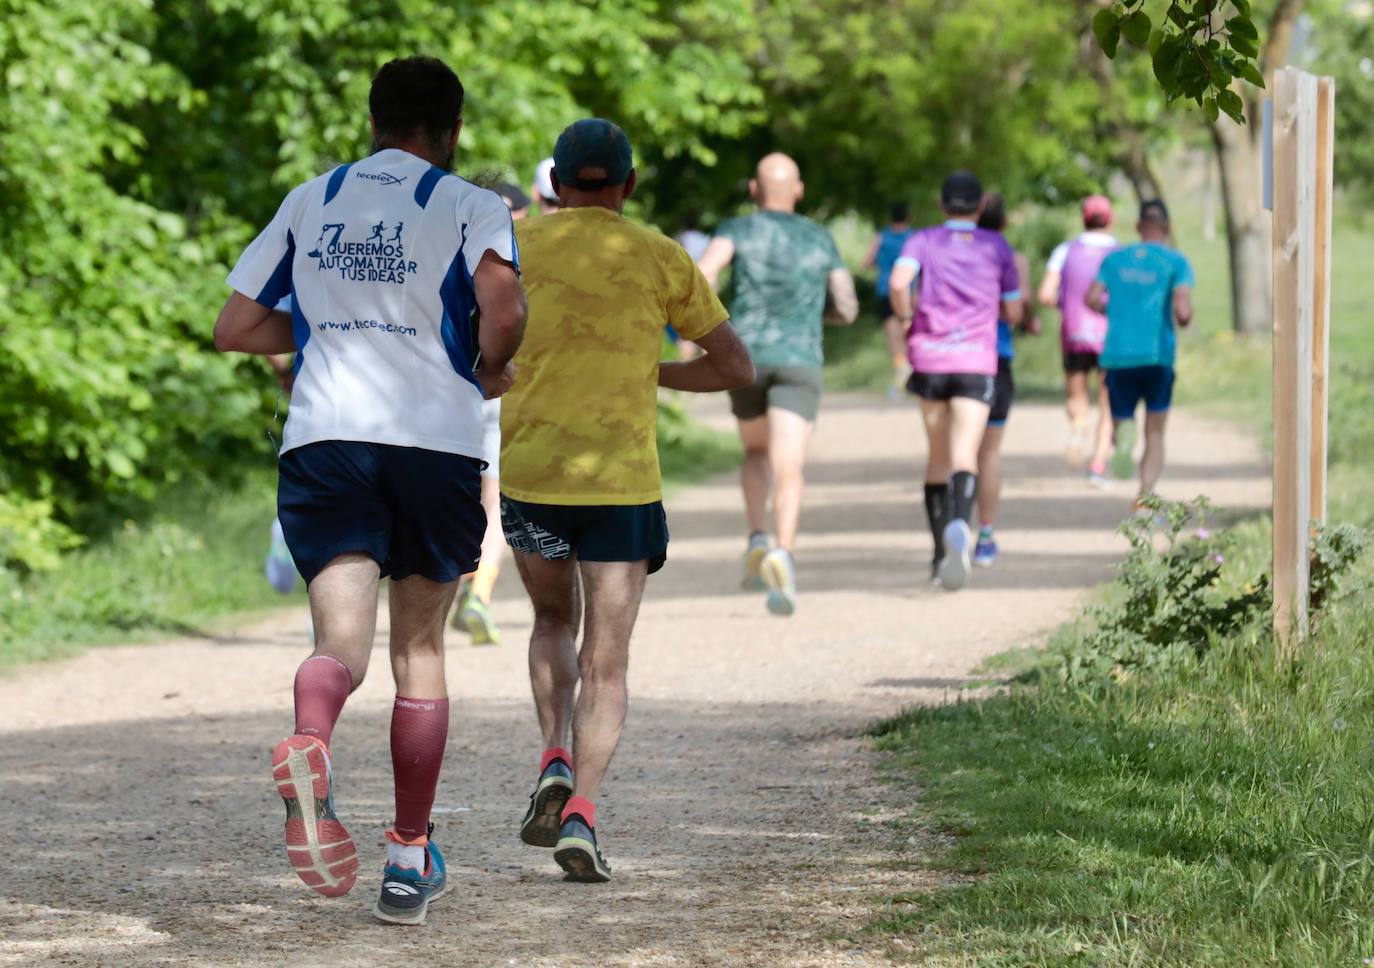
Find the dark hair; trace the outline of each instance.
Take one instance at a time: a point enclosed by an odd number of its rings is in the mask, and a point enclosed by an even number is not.
[[[899,201],[891,204],[889,211],[889,218],[892,223],[904,223],[910,221],[910,207],[908,203],[903,201]]]
[[[1140,207],[1140,214],[1139,218],[1141,222],[1150,222],[1167,225],[1170,221],[1168,209],[1163,201],[1156,199],[1152,199],[1143,202]]]
[[[384,65],[373,78],[369,98],[369,108],[376,124],[376,140],[381,145],[420,136],[435,150],[444,150],[461,120],[464,98],[464,89],[458,77],[444,62],[432,57],[415,56],[393,60]]]
[[[1005,229],[1008,221],[1004,196],[997,192],[989,192],[984,197],[984,204],[977,223],[979,228],[1001,231]]]

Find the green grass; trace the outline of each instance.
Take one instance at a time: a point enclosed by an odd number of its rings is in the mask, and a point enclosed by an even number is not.
[[[189,493],[171,497],[156,516],[138,523],[129,522],[118,532],[68,556],[57,570],[36,575],[22,582],[11,579],[0,598],[0,670],[28,661],[66,657],[90,646],[179,635],[209,635],[226,616],[264,611],[285,601],[267,585],[262,569],[275,509],[274,480],[266,473],[254,476],[240,489],[223,493]],[[286,601],[304,601],[300,589]]]
[[[871,931],[904,938],[931,965],[1360,965],[1374,958],[1374,768],[1368,743],[1374,724],[1374,606],[1361,589],[1333,606],[1297,664],[1281,672],[1263,629],[1221,644],[1194,667],[1146,674],[1114,687],[1073,690],[1033,674],[1045,668],[1046,654],[1024,649],[991,660],[981,673],[1021,681],[1008,695],[909,712],[875,729],[880,747],[890,752],[895,782],[919,784],[922,804],[910,822],[954,836],[947,854],[906,857],[909,864],[962,875],[954,886],[887,900]],[[1374,238],[1345,226],[1336,233],[1333,273],[1330,518],[1374,524],[1374,321],[1367,309],[1374,297]],[[1197,327],[1181,339],[1179,401],[1190,409],[1236,420],[1267,440],[1271,425],[1270,355],[1267,341],[1231,337],[1224,246],[1202,244],[1197,225],[1180,215],[1179,241],[1198,269]],[[1252,575],[1268,564],[1269,521],[1252,517],[1233,524],[1239,540],[1227,566]],[[1053,357],[1023,339],[1017,386],[1057,384]],[[1072,647],[1083,626],[1069,625],[1055,633],[1052,648]],[[1360,587],[1374,583],[1374,562],[1357,567]]]
[[[284,605],[305,602],[303,584],[291,596],[279,596],[267,583],[262,571],[275,507],[275,477],[268,472],[253,476],[241,489],[225,493],[188,493],[168,496],[157,515],[141,522],[128,522],[120,531],[66,557],[59,569],[20,580],[0,570],[0,673],[29,662],[67,657],[93,646],[151,641],[170,636],[208,636],[230,624]],[[739,445],[734,436],[703,427],[671,412],[659,422],[663,439],[661,458],[666,489],[676,488],[739,463]]]

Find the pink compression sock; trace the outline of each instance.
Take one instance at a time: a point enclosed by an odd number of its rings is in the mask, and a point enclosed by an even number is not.
[[[418,700],[398,696],[395,700],[391,722],[391,747],[395,786],[395,831],[407,840],[425,836],[445,750],[449,717],[449,702],[447,698]]]
[[[543,752],[540,764],[540,773],[547,769],[551,762],[556,759],[562,759],[568,766],[571,769],[573,765],[573,758],[571,753],[564,748],[558,747],[551,747]]]
[[[298,668],[294,681],[295,733],[318,737],[328,748],[335,724],[353,686],[351,672],[342,661],[330,655],[315,655],[305,660]]]
[[[562,812],[561,819],[565,821],[573,814],[580,814],[588,825],[595,828],[596,824],[596,806],[589,800],[579,796],[574,796],[567,801]]]

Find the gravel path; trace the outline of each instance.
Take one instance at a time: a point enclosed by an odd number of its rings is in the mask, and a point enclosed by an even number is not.
[[[0,964],[357,966],[408,963],[486,966],[871,965],[901,954],[861,930],[884,894],[927,887],[939,876],[892,863],[909,835],[891,822],[909,808],[904,787],[883,783],[861,733],[875,717],[955,695],[982,657],[1035,642],[1077,610],[1090,587],[1108,578],[1125,545],[1113,531],[1130,498],[1093,492],[1062,467],[1063,418],[1055,406],[1020,406],[1009,429],[1001,563],[956,596],[924,587],[928,555],[919,479],[920,430],[914,407],[832,395],[816,438],[799,556],[800,606],[790,621],[771,618],[758,598],[736,591],[743,519],[733,478],[691,488],[671,500],[672,559],[650,586],[632,650],[630,722],[600,803],[602,838],[617,879],[605,887],[564,885],[548,853],[522,846],[515,836],[539,752],[522,651],[530,614],[513,573],[502,576],[496,607],[508,644],[475,650],[455,633],[449,646],[454,722],[434,819],[455,887],[420,929],[384,928],[369,917],[391,804],[387,724],[391,695],[383,652],[345,711],[334,741],[340,811],[359,843],[364,873],[353,895],[333,902],[302,890],[281,853],[280,803],[269,780],[268,750],[290,727],[291,673],[309,648],[303,609],[219,638],[97,650],[63,663],[32,667],[0,682],[0,849],[6,875],[0,893]],[[1268,502],[1267,470],[1254,444],[1228,427],[1179,416],[1172,430],[1166,496],[1210,495],[1225,508],[1254,508]],[[716,399],[702,413],[725,426],[724,406]]]

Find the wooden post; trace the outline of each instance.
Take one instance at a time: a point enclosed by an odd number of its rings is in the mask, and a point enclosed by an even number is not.
[[[1327,512],[1328,414],[1328,395],[1332,213],[1334,154],[1334,77],[1318,78],[1316,129],[1316,201],[1315,226],[1313,338],[1311,470],[1310,516],[1313,523],[1325,522]]]
[[[1306,631],[1308,597],[1312,451],[1312,346],[1317,194],[1316,188],[1317,78],[1289,67],[1275,72],[1273,122],[1273,263],[1274,482],[1273,487],[1273,556],[1274,631],[1281,653],[1292,653]]]

